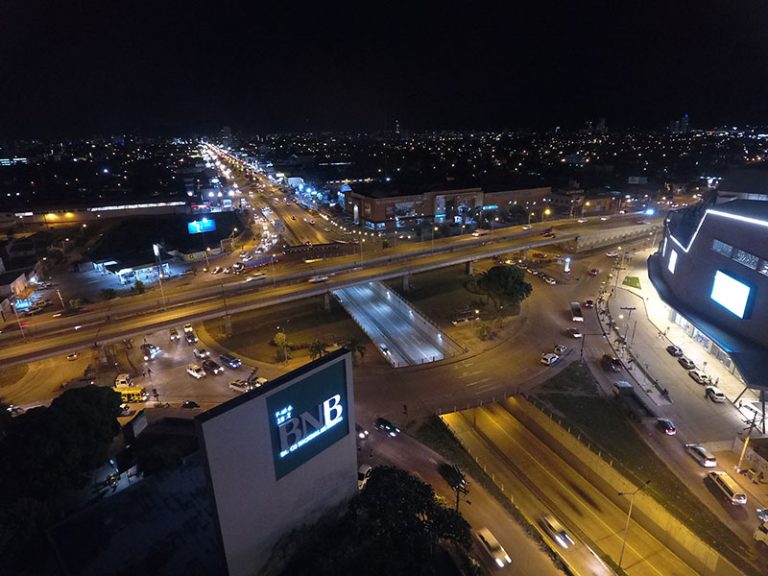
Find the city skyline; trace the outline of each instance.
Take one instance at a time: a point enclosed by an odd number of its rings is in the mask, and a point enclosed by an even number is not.
[[[226,124],[247,132],[342,130],[392,130],[398,120],[403,130],[574,127],[606,117],[609,127],[662,127],[688,113],[694,126],[762,123],[767,89],[759,80],[768,65],[765,49],[766,31],[759,25],[768,8],[755,2],[693,9],[652,3],[632,9],[587,2],[573,8],[554,1],[523,10],[454,6],[449,11],[435,4],[377,9],[344,4],[319,7],[239,4],[192,6],[177,2],[132,4],[130,11],[121,6],[51,6],[43,10],[39,4],[14,2],[8,7],[0,48],[6,56],[0,66],[5,103],[0,112],[0,131],[4,137],[127,132],[152,133],[212,133]]]

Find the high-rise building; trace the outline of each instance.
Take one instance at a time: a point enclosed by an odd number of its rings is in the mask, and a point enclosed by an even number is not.
[[[400,134],[400,125],[399,120],[396,120],[395,123],[395,127],[394,129],[395,135],[399,136]]]

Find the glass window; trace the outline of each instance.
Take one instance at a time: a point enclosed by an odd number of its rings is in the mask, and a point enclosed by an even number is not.
[[[766,260],[762,260],[758,269],[758,272],[763,275],[768,276],[768,261]]]
[[[733,246],[719,240],[715,239],[713,242],[712,247],[713,251],[721,254],[727,257],[731,257],[733,250]]]
[[[733,255],[733,259],[738,262],[754,270],[758,268],[759,259],[756,255],[752,254],[740,249],[736,249]]]

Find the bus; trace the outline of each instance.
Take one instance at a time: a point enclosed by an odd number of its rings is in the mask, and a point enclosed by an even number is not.
[[[138,386],[121,386],[119,387],[114,387],[113,390],[121,395],[121,399],[123,403],[136,403],[145,402],[150,398],[144,387]]]

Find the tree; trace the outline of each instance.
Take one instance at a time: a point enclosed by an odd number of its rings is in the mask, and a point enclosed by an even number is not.
[[[277,332],[273,338],[273,342],[278,349],[277,356],[280,361],[287,361],[289,357],[290,345],[288,341],[287,335],[283,332]]]
[[[75,310],[79,309],[82,305],[82,300],[79,298],[73,298],[68,300],[68,304],[70,309]]]
[[[100,291],[100,293],[101,297],[105,300],[109,300],[113,299],[117,297],[117,293],[115,289],[111,288],[105,288]]]
[[[525,281],[524,273],[520,268],[509,266],[494,266],[481,275],[478,283],[481,289],[489,296],[493,299],[497,306],[504,301],[515,303],[519,303],[530,295],[532,291],[532,285]]]
[[[362,363],[365,355],[366,349],[366,345],[363,340],[356,336],[350,337],[345,344],[345,347],[352,352],[354,358],[356,354],[358,354]]]
[[[135,282],[135,289],[138,294],[142,294],[146,292],[146,288],[144,282],[138,279]]]
[[[310,358],[314,360],[326,354],[328,345],[324,342],[316,338],[310,345],[309,350]]]

